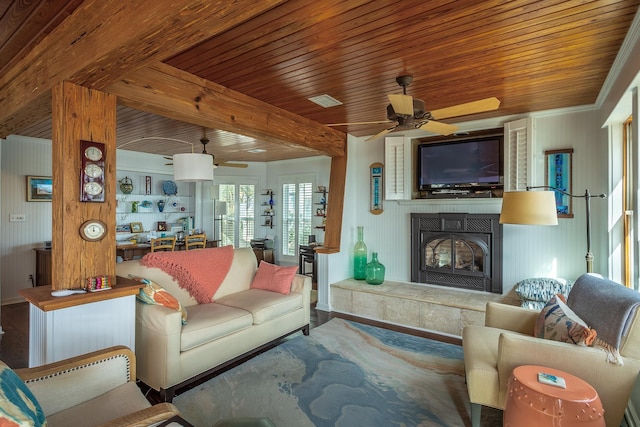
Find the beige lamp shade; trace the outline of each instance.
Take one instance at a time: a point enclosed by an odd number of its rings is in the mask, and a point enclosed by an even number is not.
[[[502,207],[499,223],[504,224],[546,225],[558,225],[556,206],[555,203],[555,196],[553,191],[517,191],[515,192],[504,192]]]
[[[176,181],[194,182],[201,181],[213,181],[213,161],[211,156],[207,154],[191,153],[182,153],[173,155],[174,179]]]

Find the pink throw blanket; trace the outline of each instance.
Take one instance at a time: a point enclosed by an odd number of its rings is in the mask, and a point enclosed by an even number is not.
[[[233,246],[225,246],[218,248],[210,248],[186,251],[168,252],[153,252],[145,255],[140,262],[143,266],[159,268],[173,277],[178,283],[180,287],[188,291],[199,304],[212,302],[213,297],[225,278],[231,266],[234,254]]]

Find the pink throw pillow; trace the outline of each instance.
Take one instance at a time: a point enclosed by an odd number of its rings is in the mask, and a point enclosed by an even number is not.
[[[298,270],[298,266],[280,266],[268,263],[262,260],[251,284],[250,288],[266,290],[281,293],[287,295],[290,293],[291,285],[294,277]]]

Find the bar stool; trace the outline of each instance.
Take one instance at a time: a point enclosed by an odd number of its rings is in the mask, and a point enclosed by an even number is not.
[[[606,427],[604,417],[604,411],[596,390],[585,381],[568,373],[559,370],[541,366],[529,365],[516,367],[508,380],[507,396],[503,416],[503,427],[541,427],[545,426],[580,427]],[[566,385],[566,389],[538,382],[538,376],[541,372],[564,378]]]

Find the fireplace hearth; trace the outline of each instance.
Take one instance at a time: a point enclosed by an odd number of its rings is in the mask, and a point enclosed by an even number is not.
[[[496,293],[502,294],[502,227],[499,223],[499,214],[439,213],[435,214],[423,213],[411,214],[411,280],[415,282]]]

